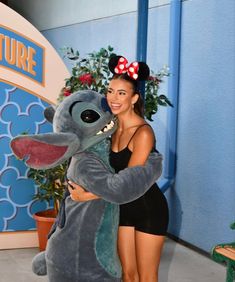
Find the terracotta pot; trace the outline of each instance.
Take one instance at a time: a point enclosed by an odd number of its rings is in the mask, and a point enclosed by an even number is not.
[[[45,250],[47,242],[47,237],[52,226],[55,221],[56,214],[55,210],[51,209],[52,210],[47,210],[38,212],[33,215],[33,216],[36,221],[36,225],[38,233],[39,246],[39,250],[41,251]]]

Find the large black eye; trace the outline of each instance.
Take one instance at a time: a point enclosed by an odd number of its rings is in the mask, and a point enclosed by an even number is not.
[[[92,123],[96,121],[100,118],[100,115],[96,112],[93,110],[86,110],[81,113],[81,118],[84,122],[88,123]]]

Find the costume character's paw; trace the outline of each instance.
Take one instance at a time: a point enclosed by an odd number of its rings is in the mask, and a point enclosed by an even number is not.
[[[41,276],[47,275],[47,268],[46,263],[45,252],[41,252],[35,256],[32,261],[32,269],[35,274]]]

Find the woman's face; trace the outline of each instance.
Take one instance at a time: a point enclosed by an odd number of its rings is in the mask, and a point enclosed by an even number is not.
[[[138,94],[134,94],[133,92],[133,88],[131,83],[125,80],[121,79],[112,79],[109,84],[106,96],[109,107],[110,107],[113,114],[117,115],[124,112],[133,111],[133,106],[136,102],[138,99]]]

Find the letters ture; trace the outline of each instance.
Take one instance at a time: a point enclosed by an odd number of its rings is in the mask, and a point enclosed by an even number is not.
[[[44,67],[44,48],[20,34],[8,28],[0,26],[0,65],[7,68],[19,73],[41,84],[44,84],[44,77],[43,73]]]
[[[21,42],[9,37],[2,34],[0,34],[0,59],[2,62],[4,54],[4,58],[9,65],[14,65],[23,70],[26,71],[35,76],[36,74],[35,70],[33,68],[36,64],[36,63],[33,58],[36,52],[32,47],[28,47],[26,46]],[[5,54],[2,53],[5,48]],[[3,49],[3,45],[4,43],[4,47]]]

